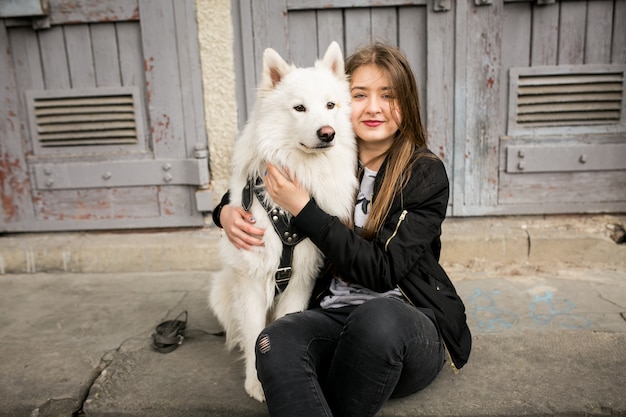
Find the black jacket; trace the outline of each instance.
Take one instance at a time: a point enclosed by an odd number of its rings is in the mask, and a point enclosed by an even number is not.
[[[446,214],[449,190],[449,184],[443,163],[427,150],[421,150],[426,156],[421,156],[413,167],[410,182],[395,199],[382,229],[372,241],[365,240],[340,222],[338,218],[331,216],[318,207],[314,200],[310,201],[293,221],[293,225],[303,234],[310,238],[323,253],[332,266],[319,278],[313,295],[312,304],[318,303],[327,290],[333,274],[337,274],[347,281],[359,284],[378,292],[384,292],[398,287],[409,301],[435,319],[455,367],[460,368],[467,362],[471,347],[471,335],[466,322],[465,307],[449,278],[439,263],[441,226]],[[385,162],[375,180],[373,202],[376,199],[383,177]]]

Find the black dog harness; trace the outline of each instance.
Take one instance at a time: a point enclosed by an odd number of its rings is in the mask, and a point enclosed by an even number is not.
[[[254,195],[266,211],[271,222],[282,243],[282,252],[278,268],[275,274],[275,284],[277,293],[282,293],[288,285],[292,272],[293,253],[295,246],[305,238],[297,234],[291,224],[291,216],[279,207],[271,207],[263,197],[262,191],[265,187],[260,176],[255,179],[249,178],[242,192],[242,203],[243,207],[247,212],[251,208]]]

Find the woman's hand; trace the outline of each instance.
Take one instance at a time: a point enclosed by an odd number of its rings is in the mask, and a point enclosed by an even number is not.
[[[220,213],[220,222],[227,237],[232,244],[239,249],[251,250],[255,246],[264,246],[262,238],[265,230],[254,226],[255,220],[251,213],[246,211],[242,208],[228,205],[224,205]]]
[[[267,190],[273,201],[282,207],[294,216],[297,216],[307,203],[309,202],[310,198],[308,191],[301,188],[296,178],[290,178],[281,172],[278,168],[271,164],[268,164],[267,171],[264,181]],[[287,171],[286,175],[291,175]]]

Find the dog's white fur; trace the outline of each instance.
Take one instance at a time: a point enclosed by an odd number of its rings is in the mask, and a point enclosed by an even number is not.
[[[273,48],[264,51],[262,78],[252,114],[235,146],[230,185],[230,205],[242,206],[242,191],[248,178],[262,177],[268,162],[286,169],[311,195],[322,209],[345,222],[349,221],[353,209],[356,186],[356,146],[350,119],[350,95],[349,84],[345,75],[343,55],[337,43],[333,42],[328,48],[323,58],[315,63],[315,67],[299,68],[287,64]],[[257,226],[265,229],[264,246],[250,251],[236,249],[227,239],[221,239],[220,250],[224,267],[214,278],[209,297],[210,306],[225,330],[227,347],[231,349],[238,345],[243,352],[246,370],[245,388],[250,396],[264,402],[264,393],[256,374],[255,359],[255,342],[260,333],[269,322],[290,313],[304,310],[307,306],[316,276],[323,263],[322,254],[308,238],[295,247],[292,266],[293,270],[288,286],[282,294],[275,296],[275,274],[281,257],[282,243],[271,224],[266,211],[254,196],[251,211],[256,220]],[[321,128],[334,130],[334,139],[329,143],[322,141],[316,132]],[[275,206],[268,194],[264,192],[265,199]]]

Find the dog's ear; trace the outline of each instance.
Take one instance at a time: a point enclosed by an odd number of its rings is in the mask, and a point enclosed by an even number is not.
[[[264,51],[263,60],[263,64],[262,77],[260,87],[263,90],[272,90],[279,84],[286,74],[290,72],[293,67],[285,62],[279,54],[274,49],[268,48]]]
[[[329,46],[322,60],[321,59],[321,64],[329,69],[337,76],[341,78],[345,78],[345,69],[343,55],[340,47],[336,41],[333,41]]]

